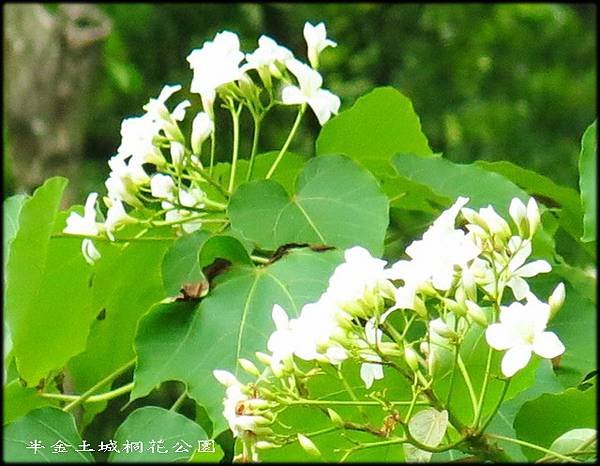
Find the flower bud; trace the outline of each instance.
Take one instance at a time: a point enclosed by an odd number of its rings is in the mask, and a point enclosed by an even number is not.
[[[466,307],[460,304],[456,301],[447,298],[443,298],[443,301],[447,309],[459,316],[464,316],[466,313]]]
[[[241,367],[249,374],[257,377],[260,376],[260,373],[256,366],[250,361],[246,359],[240,358],[238,361]]]
[[[479,305],[467,299],[465,303],[467,307],[467,314],[478,324],[484,327],[486,327],[488,324],[487,318],[484,312]]]
[[[524,237],[528,236],[529,230],[528,220],[527,215],[527,209],[524,203],[518,198],[513,198],[510,205],[509,209],[509,213],[511,217],[516,225],[520,236]]]
[[[548,303],[550,307],[550,319],[552,319],[563,305],[565,300],[565,295],[566,295],[564,283],[560,282],[556,287],[549,298]]]
[[[257,359],[262,363],[270,367],[272,359],[268,354],[261,352],[256,352],[255,354]]]
[[[214,130],[214,123],[206,112],[199,112],[194,119],[192,125],[191,144],[194,154],[200,154],[202,143],[211,135]]]
[[[511,235],[511,231],[509,226],[505,220],[499,215],[496,212],[491,205],[487,207],[480,209],[479,213],[481,218],[483,218],[488,229],[491,233],[498,236],[502,238],[509,238]]]
[[[180,142],[173,141],[170,145],[170,151],[171,159],[173,163],[176,167],[180,167],[182,165],[185,152],[185,147]]]
[[[529,239],[533,236],[538,227],[540,223],[540,215],[537,203],[533,197],[531,197],[528,202],[527,207],[527,217],[529,225]]]
[[[279,448],[281,445],[276,444],[266,441],[262,440],[257,442],[256,443],[255,445],[257,449],[262,450],[266,450],[275,448]]]
[[[333,410],[329,408],[328,407],[327,411],[330,418],[334,426],[338,427],[342,427],[344,426],[344,422],[343,420],[338,413]]]
[[[313,456],[321,456],[320,452],[314,443],[307,437],[303,435],[298,433],[297,436],[299,442],[301,447],[309,454]]]
[[[213,370],[213,374],[217,381],[223,385],[229,387],[235,385],[240,385],[240,383],[234,375],[227,371],[223,370]]]
[[[414,304],[414,309],[417,314],[424,319],[427,318],[427,309],[422,300],[416,296],[415,295]]]
[[[406,346],[404,350],[404,353],[405,359],[408,365],[413,371],[417,371],[418,369],[418,357],[415,351],[410,346]]]
[[[457,336],[455,332],[449,328],[445,322],[440,318],[438,318],[429,322],[429,330],[443,337],[448,339],[453,338]]]

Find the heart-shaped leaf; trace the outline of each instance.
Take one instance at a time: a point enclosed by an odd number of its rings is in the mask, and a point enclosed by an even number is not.
[[[271,180],[257,181],[240,185],[230,202],[229,213],[233,228],[238,230],[247,238],[256,242],[259,247],[272,250],[283,244],[293,242],[331,245],[343,248],[360,245],[370,250],[373,255],[382,255],[383,241],[388,222],[388,201],[371,174],[343,156],[317,157],[308,162],[296,182],[296,194],[290,197],[280,184]]]

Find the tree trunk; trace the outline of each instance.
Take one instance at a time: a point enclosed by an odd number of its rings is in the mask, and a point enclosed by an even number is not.
[[[54,14],[41,4],[6,4],[4,8],[5,28],[4,50],[5,56],[5,120],[8,127],[11,159],[16,191],[30,192],[50,176],[59,175],[67,177],[72,181],[64,203],[68,205],[81,180],[80,170],[86,127],[93,118],[88,110],[91,91],[100,64],[102,43],[110,31],[110,20],[93,4],[60,4]]]

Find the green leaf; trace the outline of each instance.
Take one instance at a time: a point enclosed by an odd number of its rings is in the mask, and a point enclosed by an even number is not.
[[[586,375],[597,368],[596,350],[597,340],[596,325],[597,320],[596,305],[580,294],[578,290],[567,285],[565,303],[548,326],[548,330],[555,332],[566,347],[565,352],[559,358],[557,374],[564,386],[572,386],[580,383]]]
[[[294,183],[298,174],[302,169],[307,160],[306,157],[295,153],[286,151],[277,168],[271,178],[281,184],[289,194],[293,194]],[[256,156],[251,180],[263,180],[271,167],[279,152],[280,151],[270,151]],[[222,162],[214,166],[213,178],[223,186],[228,186],[231,169],[231,164],[227,162]],[[246,181],[249,164],[249,160],[243,159],[237,161],[236,173],[234,184],[234,191],[238,186]]]
[[[36,388],[31,388],[23,387],[19,381],[15,379],[9,383],[4,387],[3,408],[3,421],[5,425],[25,415],[34,409],[46,406],[54,406],[58,404],[57,401],[39,396],[38,392]]]
[[[120,452],[110,452],[109,462],[164,462],[186,461],[190,459],[198,448],[198,441],[207,441],[208,437],[205,431],[196,423],[181,414],[158,407],[148,406],[134,410],[118,428],[114,437],[120,447]],[[125,451],[122,446],[126,441],[135,442],[143,442],[144,452]],[[159,452],[158,443],[163,444],[160,450],[166,453]],[[154,453],[149,447],[154,444]]]
[[[28,197],[22,194],[17,194],[4,200],[3,209],[3,218],[4,222],[3,227],[3,269],[5,274],[6,272],[10,244],[15,236],[19,226],[19,214],[24,203]]]
[[[496,173],[490,172],[474,164],[457,164],[440,157],[422,157],[404,154],[393,157],[392,163],[398,174],[414,182],[427,186],[436,194],[445,197],[452,203],[459,196],[470,197],[469,208],[480,208],[492,204],[501,215],[508,215],[508,210],[511,200],[516,197],[527,203],[528,198],[527,194],[511,181]]]
[[[232,227],[242,232],[244,236],[256,242],[259,247],[272,250],[283,244],[294,242],[331,245],[343,248],[360,245],[370,250],[373,255],[382,255],[383,241],[388,222],[388,202],[372,175],[356,165],[348,158],[340,156],[316,157],[308,162],[296,182],[296,193],[291,198],[281,185],[271,180],[257,181],[241,185],[230,200],[229,211]]]
[[[588,451],[592,449],[596,451],[596,443],[597,433],[596,429],[573,429],[562,435],[553,442],[550,448],[553,451],[568,456],[575,454],[584,450]],[[573,456],[581,461],[584,460],[589,460],[596,455],[590,452],[588,454]],[[551,455],[547,455],[547,459],[551,459]]]
[[[89,281],[92,269],[85,261],[80,250],[81,240],[73,238],[50,239],[56,227],[61,196],[67,184],[67,179],[55,177],[47,181],[23,204],[19,218],[19,228],[13,240],[8,260],[5,309],[18,369],[22,378],[31,384],[37,384],[49,371],[61,368],[71,357],[84,349],[93,314]]]
[[[558,394],[545,394],[531,401],[524,403],[517,415],[514,422],[514,427],[519,439],[548,448],[557,437],[570,430],[580,428],[596,428],[596,391],[594,386],[584,391],[572,388]],[[524,452],[530,461],[536,460],[543,456],[542,452],[524,447]]]
[[[93,462],[93,457],[87,452],[76,452],[77,448],[81,450],[82,440],[77,430],[73,417],[59,409],[51,407],[37,409],[22,417],[7,426],[4,430],[3,453],[4,462],[43,462],[47,463],[56,462]],[[53,453],[52,445],[59,441],[71,446],[63,453]],[[27,448],[33,441],[39,441],[45,448],[38,449],[35,454],[33,448]]]
[[[329,121],[323,126],[316,143],[316,151],[317,155],[345,154],[378,175],[386,175],[389,171],[389,161],[392,155],[399,153],[410,153],[423,156],[432,154],[427,139],[421,130],[420,122],[409,99],[392,87],[377,88],[357,100],[353,106]]]
[[[224,259],[233,264],[243,264],[252,265],[252,261],[242,243],[236,237],[225,235],[217,235],[208,239],[204,244],[199,255],[199,262],[201,267],[208,266],[217,259]]]
[[[100,380],[134,358],[133,344],[138,319],[154,304],[167,296],[162,285],[161,266],[164,255],[173,240],[164,241],[142,241],[128,244],[124,247],[117,244],[105,242],[97,246],[103,256],[94,267],[95,273],[93,289],[95,311],[98,315],[92,326],[85,351],[72,359],[68,366],[73,379],[76,391],[82,393]],[[85,407],[86,413],[96,413],[104,409],[105,403],[96,403]]]
[[[214,434],[225,430],[226,424],[221,412],[224,393],[222,386],[213,378],[213,369],[224,369],[240,375],[240,369],[236,362],[238,358],[253,359],[255,351],[264,351],[269,336],[274,329],[271,315],[273,304],[278,303],[292,316],[297,315],[304,304],[316,300],[325,289],[330,276],[342,257],[336,250],[318,253],[307,250],[295,250],[274,263],[264,267],[256,267],[245,265],[234,265],[225,273],[217,277],[213,291],[196,306],[193,302],[178,302],[156,305],[140,322],[135,344],[138,360],[134,379],[135,385],[131,396],[132,400],[145,395],[164,380],[179,380],[187,384],[189,395],[205,407],[210,417],[215,423]]]
[[[408,427],[411,434],[415,439],[427,446],[434,447],[438,446],[441,442],[446,432],[448,425],[448,412],[445,410],[441,412],[433,408],[427,408],[413,415],[408,423]],[[407,462],[427,462],[431,459],[432,453],[417,448],[410,444],[405,444],[404,446]]]
[[[583,235],[581,239],[586,242],[595,240],[596,236],[596,168],[596,153],[597,149],[596,126],[596,121],[586,129],[582,138],[579,162],[579,170],[580,178],[579,182],[581,194],[581,201],[584,213],[583,224]]]
[[[170,296],[177,295],[184,284],[200,281],[204,279],[198,258],[199,252],[205,242],[210,236],[207,232],[199,230],[181,237],[174,241],[165,254],[162,264],[162,274],[163,282],[166,294]]]

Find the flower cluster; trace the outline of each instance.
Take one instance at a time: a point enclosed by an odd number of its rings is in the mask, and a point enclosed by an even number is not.
[[[530,199],[527,205],[515,198],[509,208],[513,228],[490,206],[476,210],[465,207],[469,199],[460,196],[451,207],[440,215],[423,235],[406,248],[407,257],[388,266],[387,262],[373,257],[366,249],[356,246],[345,251],[344,262],[336,268],[325,291],[317,301],[306,304],[297,318],[290,318],[282,307],[275,303],[271,313],[276,328],[266,343],[270,354],[257,353],[258,358],[267,366],[254,386],[258,387],[270,377],[284,381],[307,376],[300,368],[299,360],[320,362],[340,367],[347,359],[361,363],[360,375],[367,389],[384,376],[384,369],[392,363],[403,371],[418,374],[425,380],[434,377],[437,348],[458,345],[473,326],[482,326],[488,346],[499,351],[506,351],[499,368],[503,377],[510,378],[527,365],[533,353],[548,359],[561,355],[565,349],[556,334],[545,330],[549,319],[562,306],[565,296],[564,284],[560,283],[545,304],[530,291],[525,279],[551,270],[550,264],[542,260],[528,261],[532,251],[531,241],[541,220],[535,199]],[[413,321],[422,321],[427,332],[416,339],[406,336]],[[398,313],[399,326],[390,322],[391,313]],[[236,422],[228,418],[232,429]]]
[[[182,89],[182,85],[165,85],[157,98],[152,98],[144,107],[144,115],[124,119],[121,126],[121,141],[116,154],[109,161],[110,173],[105,183],[108,194],[103,198],[107,211],[104,217],[97,205],[98,193],[91,193],[87,198],[83,216],[76,212],[70,213],[64,233],[83,236],[82,249],[84,258],[91,264],[101,256],[91,239],[103,237],[115,241],[114,232],[126,224],[141,224],[142,228],[166,225],[171,226],[180,234],[193,232],[208,223],[227,223],[221,215],[227,206],[218,199],[227,198],[232,189],[237,159],[237,145],[233,150],[231,177],[228,189],[212,179],[215,149],[216,117],[214,107],[218,97],[234,119],[234,133],[239,130],[238,115],[245,107],[256,121],[261,121],[271,108],[278,105],[299,107],[301,112],[308,104],[322,125],[340,109],[340,99],[329,91],[322,88],[323,80],[317,69],[320,55],[325,48],[337,46],[328,37],[323,22],[316,26],[306,23],[304,33],[310,66],[297,59],[291,51],[264,34],[259,38],[257,49],[250,53],[242,53],[238,36],[231,31],[223,31],[190,53],[187,59],[193,74],[189,92],[200,95],[202,110],[195,113],[191,126],[191,134],[185,136],[182,123],[193,104],[185,98],[170,110],[166,102]],[[203,152],[203,145],[209,138],[211,142],[210,159]]]

